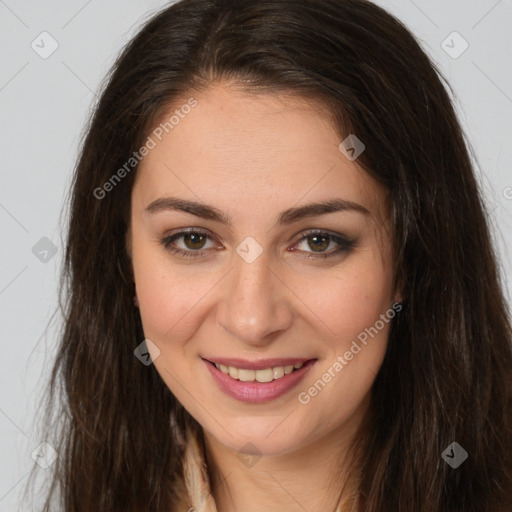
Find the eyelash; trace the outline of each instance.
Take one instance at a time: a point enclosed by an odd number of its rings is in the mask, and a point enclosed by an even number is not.
[[[321,258],[325,259],[348,251],[356,246],[356,240],[350,240],[341,236],[318,230],[312,230],[305,233],[295,244],[296,246],[311,236],[319,236],[333,241],[340,246],[336,249],[326,253],[314,253],[306,251],[305,259],[317,259]],[[209,250],[184,250],[171,246],[172,242],[188,234],[196,234],[203,235],[212,240],[212,236],[200,229],[192,228],[189,230],[185,230],[163,238],[159,241],[166,250],[183,257],[189,258],[200,257],[204,255]]]

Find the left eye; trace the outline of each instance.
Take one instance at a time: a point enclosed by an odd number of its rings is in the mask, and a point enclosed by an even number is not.
[[[326,234],[314,234],[305,236],[299,240],[298,245],[306,242],[309,247],[313,248],[313,252],[323,252],[324,249],[327,249],[333,242],[336,246],[337,243],[334,239],[334,237]]]
[[[305,242],[309,248],[313,248],[313,252],[303,251],[307,254],[303,257],[307,259],[322,258],[327,258],[348,251],[357,245],[355,240],[350,240],[341,235],[333,234],[320,231],[312,231],[302,236],[296,245],[299,245]],[[325,251],[331,244],[333,242],[335,248],[327,252]]]
[[[311,251],[301,249],[298,251],[308,253],[307,258],[326,258],[348,250],[355,246],[355,241],[347,239],[343,236],[319,231],[315,231],[304,234],[295,244],[294,247],[306,243],[309,248],[314,249]],[[197,230],[183,231],[179,232],[164,238],[160,242],[166,250],[184,257],[199,257],[204,255],[207,248],[205,244],[209,239],[213,244],[213,238],[205,232]],[[182,239],[182,247],[176,247],[175,241]],[[327,252],[327,250],[333,243],[335,248]],[[295,247],[290,250],[295,253]]]

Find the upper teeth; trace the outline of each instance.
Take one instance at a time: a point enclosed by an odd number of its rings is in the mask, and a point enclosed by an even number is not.
[[[293,365],[281,366],[259,370],[247,369],[242,369],[215,363],[215,366],[224,373],[237,380],[248,382],[256,380],[263,383],[282,378],[285,375],[290,373],[295,369],[299,369],[305,364],[302,362]]]

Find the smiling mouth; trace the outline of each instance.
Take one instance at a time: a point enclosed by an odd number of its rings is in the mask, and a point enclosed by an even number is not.
[[[301,369],[304,365],[313,360],[311,360],[283,366],[277,366],[260,369],[246,369],[214,363],[214,362],[207,360],[212,365],[216,367],[220,371],[234,380],[245,382],[253,382],[266,383],[281,379],[282,378]]]

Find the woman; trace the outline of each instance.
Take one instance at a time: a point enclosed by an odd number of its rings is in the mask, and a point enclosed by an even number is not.
[[[59,454],[45,511],[56,494],[64,511],[236,511],[283,510],[392,512],[508,511],[512,492],[511,333],[485,213],[462,132],[440,74],[405,27],[379,7],[363,0],[237,0],[183,0],[155,15],[128,45],[115,64],[88,128],[73,182],[65,274],[68,284],[64,330],[50,385],[49,410],[62,390],[63,412],[53,444]]]

